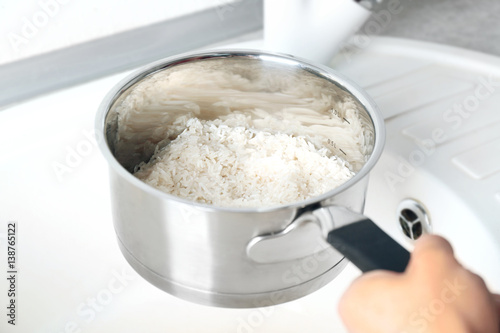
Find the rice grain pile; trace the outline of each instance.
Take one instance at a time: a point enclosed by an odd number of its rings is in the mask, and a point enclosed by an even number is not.
[[[335,156],[329,156],[328,150],[324,148],[318,149],[302,136],[293,136],[281,133],[275,134],[242,126],[234,127],[229,126],[223,121],[201,121],[195,117],[187,121],[187,128],[173,141],[163,149],[157,152],[149,163],[141,165],[135,175],[150,185],[171,194],[198,202],[222,206],[255,207],[266,205],[276,205],[300,201],[326,192],[342,184],[354,175],[345,161]]]

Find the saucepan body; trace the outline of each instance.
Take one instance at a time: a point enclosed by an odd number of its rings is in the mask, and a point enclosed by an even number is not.
[[[115,86],[102,101],[96,122],[97,131],[102,137],[100,148],[109,165],[113,221],[121,251],[133,268],[148,281],[163,290],[181,298],[206,305],[229,307],[258,307],[290,301],[311,293],[329,282],[343,270],[347,260],[325,242],[325,225],[308,221],[293,224],[303,213],[325,207],[342,206],[361,214],[363,210],[369,173],[382,153],[385,132],[382,119],[373,101],[360,87],[332,69],[289,56],[252,50],[219,50],[180,55],[156,62],[130,75]],[[224,207],[196,202],[165,193],[143,182],[133,174],[139,164],[150,159],[158,145],[167,144],[183,130],[184,123],[177,121],[184,116],[213,119],[236,111],[227,104],[220,108],[220,114],[204,111],[203,105],[220,102],[210,90],[212,79],[225,91],[263,95],[262,110],[274,99],[264,94],[279,95],[280,101],[294,90],[308,103],[312,100],[324,98],[334,100],[339,110],[325,103],[317,124],[311,124],[311,119],[302,121],[308,130],[330,132],[319,120],[335,116],[344,118],[346,134],[355,116],[358,128],[354,128],[365,146],[362,157],[350,164],[357,169],[355,175],[343,184],[320,195],[297,202],[258,207]],[[334,137],[325,140],[332,151],[344,152],[341,141],[336,142]],[[239,99],[237,112],[244,114],[252,101]],[[276,115],[278,124],[300,121],[303,114],[288,120]],[[282,235],[261,242],[261,235]],[[198,108],[181,101],[197,100]],[[158,103],[158,96],[162,96],[169,101]],[[348,114],[341,106],[356,110]],[[176,89],[186,83],[189,89]]]

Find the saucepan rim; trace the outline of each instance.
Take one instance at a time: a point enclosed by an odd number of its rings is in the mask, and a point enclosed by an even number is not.
[[[103,99],[98,109],[95,125],[96,133],[100,149],[110,167],[122,177],[145,192],[154,196],[195,207],[203,211],[243,213],[261,213],[293,208],[303,208],[316,205],[346,190],[368,175],[382,154],[385,141],[385,128],[383,118],[377,106],[370,96],[359,86],[351,80],[340,73],[329,67],[311,62],[301,58],[278,53],[247,49],[217,49],[200,52],[191,52],[173,56],[154,62],[135,71],[124,78],[113,87]],[[177,65],[188,62],[216,58],[231,58],[233,57],[257,59],[275,62],[305,70],[331,82],[352,95],[366,111],[373,125],[374,133],[374,144],[372,152],[368,159],[359,171],[350,179],[340,186],[322,194],[305,200],[286,204],[253,208],[224,207],[201,203],[185,199],[166,193],[147,184],[137,178],[127,170],[117,161],[108,144],[106,137],[107,116],[117,99],[131,87],[142,80],[158,72]]]

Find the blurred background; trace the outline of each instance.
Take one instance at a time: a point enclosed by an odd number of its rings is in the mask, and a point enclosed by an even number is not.
[[[163,57],[216,43],[226,43],[231,40],[242,41],[261,37],[263,26],[263,0],[150,0],[146,1],[120,0],[97,1],[59,0],[37,0],[11,1],[1,0],[0,5],[0,51],[0,88],[3,92],[0,102],[1,106],[56,89],[135,67]],[[461,47],[500,56],[500,2],[492,0],[392,0],[383,2],[377,12],[391,5],[399,5],[400,11],[376,34],[435,42]],[[45,82],[43,87],[38,86],[40,81]]]

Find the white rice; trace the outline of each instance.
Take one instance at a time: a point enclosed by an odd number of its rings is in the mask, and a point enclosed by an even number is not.
[[[263,70],[257,62],[255,67],[247,62],[230,64],[227,60],[222,63],[204,62],[176,66],[172,69],[154,74],[139,83],[115,105],[117,134],[113,144],[115,157],[129,170],[135,170],[138,178],[163,191],[187,199],[219,206],[244,207],[260,207],[291,203],[316,196],[333,189],[348,180],[364,165],[373,147],[373,131],[369,119],[352,98],[309,73],[299,76],[284,76],[269,69]]]
[[[324,193],[342,184],[354,175],[346,161],[336,156],[329,156],[329,151],[324,148],[318,149],[302,136],[293,136],[280,133],[272,134],[268,132],[241,126],[233,127],[227,125],[235,117],[230,117],[224,121],[201,121],[194,117],[187,122],[187,128],[173,141],[163,149],[157,152],[148,164],[142,164],[135,175],[146,183],[163,191],[186,199],[219,206],[256,207],[277,205],[301,201]]]

